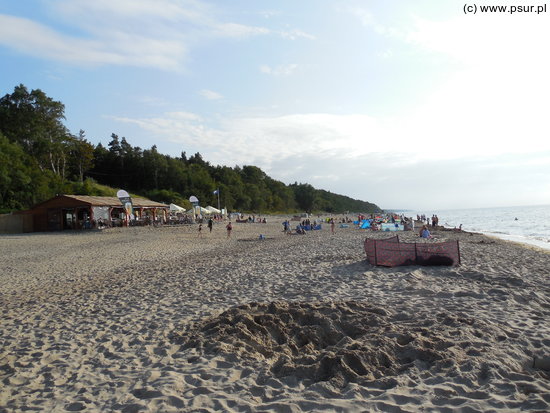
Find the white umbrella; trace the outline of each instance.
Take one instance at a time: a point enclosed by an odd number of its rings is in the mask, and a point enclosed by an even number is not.
[[[170,211],[172,212],[176,212],[185,213],[186,211],[185,209],[175,204],[171,203],[170,206]]]
[[[199,213],[202,215],[208,215],[212,213],[212,212],[205,208],[201,207],[194,207],[196,208],[192,208],[186,212],[190,214],[195,214]]]
[[[220,210],[215,208],[211,206],[207,206],[206,209],[210,211],[215,214],[220,214],[221,212]]]

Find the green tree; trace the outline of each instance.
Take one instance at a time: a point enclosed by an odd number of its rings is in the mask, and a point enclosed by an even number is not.
[[[94,153],[94,146],[85,139],[85,132],[80,129],[79,135],[72,140],[71,153],[71,160],[80,183],[84,183],[84,174],[93,167]]]
[[[17,143],[12,143],[0,132],[0,211],[9,212],[16,210],[27,209],[37,202],[50,197],[55,189],[54,185],[49,185],[52,180],[49,171],[44,172],[40,171],[32,157],[26,153],[22,147]]]
[[[315,188],[309,184],[299,184],[295,183],[292,186],[295,196],[296,202],[299,208],[306,212],[310,213],[314,210],[317,198]]]
[[[21,84],[14,89],[13,94],[7,94],[0,99],[0,129],[10,141],[20,144],[27,153],[35,158],[40,169],[44,170],[49,169],[64,180],[66,174],[69,151],[70,134],[63,124],[65,107],[61,102],[55,101],[39,89],[30,91]]]
[[[159,189],[161,184],[165,184],[163,179],[166,175],[168,167],[168,163],[166,158],[163,154],[158,153],[156,145],[153,145],[150,150],[146,150],[143,152],[144,168],[148,184],[148,188]]]
[[[261,185],[265,181],[266,175],[259,167],[246,165],[242,167],[241,174],[243,182],[257,185]]]

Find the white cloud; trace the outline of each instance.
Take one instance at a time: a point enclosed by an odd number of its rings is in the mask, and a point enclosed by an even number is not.
[[[386,37],[404,40],[407,35],[407,28],[401,26],[397,27],[387,24],[378,16],[377,16],[368,9],[362,6],[347,6],[342,9],[342,11],[350,14],[354,17],[364,26],[372,30],[377,34]],[[397,20],[396,17],[396,13],[392,13],[392,18]]]
[[[378,57],[411,56],[428,63],[435,57],[442,63],[437,86],[430,90],[420,90],[416,104],[408,113],[401,114],[392,120],[387,117],[381,133],[399,147],[415,145],[424,149],[414,157],[443,157],[447,159],[477,155],[533,152],[533,148],[550,150],[550,141],[546,135],[549,123],[546,119],[547,100],[550,93],[550,52],[546,44],[550,34],[547,17],[527,14],[511,16],[503,14],[466,16],[459,12],[450,14],[451,18],[430,19],[412,14],[429,15],[425,10],[414,8],[397,16],[392,15],[392,22],[401,22],[397,30],[365,7],[346,6],[342,10],[354,16],[365,26],[382,36],[394,40],[389,53],[379,53]],[[409,70],[419,70],[414,64]]]
[[[95,0],[91,2],[87,0],[54,0],[50,3],[57,13],[63,14],[68,17],[77,15],[81,15],[85,13],[89,16],[93,16],[93,20],[99,20],[102,15],[104,19],[119,18],[142,18],[147,15],[150,18],[162,18],[168,20],[179,20],[182,18],[193,20],[199,18],[208,11],[204,3],[192,0],[182,0],[178,1],[168,0],[119,0],[115,1],[107,0]]]
[[[342,116],[323,114],[303,114],[272,117],[248,117],[226,118],[214,124],[195,114],[184,112],[171,112],[158,117],[141,119],[114,117],[118,121],[135,124],[153,134],[160,139],[187,144],[198,142],[210,151],[215,163],[231,156],[232,162],[244,163],[256,159],[263,164],[268,164],[276,157],[285,157],[304,150],[310,153],[324,153],[347,157],[352,157],[358,150],[362,152],[371,145],[375,138],[372,134],[378,127],[374,119],[364,116]]]
[[[230,155],[234,162],[246,162],[253,158],[264,164],[270,164],[274,158],[289,156],[296,153],[296,149],[350,159],[373,153],[388,153],[401,154],[399,162],[403,164],[432,159],[457,159],[470,156],[487,156],[491,155],[532,153],[534,147],[539,151],[550,151],[550,142],[540,140],[542,134],[532,134],[517,135],[517,129],[523,126],[510,122],[492,123],[479,130],[474,129],[480,125],[460,124],[453,113],[446,114],[446,106],[437,110],[431,103],[418,112],[402,118],[380,118],[364,115],[341,115],[322,113],[299,114],[267,117],[235,117],[208,121],[195,114],[184,112],[167,113],[155,118],[138,119],[115,118],[120,121],[134,123],[161,138],[174,142],[202,141],[206,145],[221,151],[216,157],[223,159]],[[237,151],[223,152],[223,143],[229,141],[233,144],[242,144]],[[472,112],[463,112],[470,116]]]
[[[418,131],[425,130],[430,145],[437,145],[437,130],[440,137],[454,143],[455,148],[449,148],[464,154],[494,154],[532,152],[534,147],[542,151],[550,149],[550,142],[547,137],[548,123],[546,114],[547,102],[550,91],[550,80],[547,75],[550,68],[550,54],[545,41],[550,37],[550,25],[535,15],[516,16],[502,15],[484,15],[477,18],[458,17],[444,21],[430,21],[423,19],[415,19],[415,27],[410,31],[408,42],[418,48],[452,58],[456,64],[456,69],[436,92],[426,98],[411,117],[409,128]]]
[[[243,24],[229,23],[215,23],[211,27],[213,34],[218,35],[224,37],[241,37],[241,38],[260,35],[266,35],[272,32],[268,29],[263,27],[242,25]]]
[[[391,49],[387,49],[382,52],[377,53],[377,56],[383,59],[388,59],[392,58],[394,54],[392,50]]]
[[[549,172],[542,162],[550,153],[543,154],[531,153],[522,158],[525,162],[517,162],[518,157],[513,155],[505,155],[497,157],[465,157],[448,160],[436,157],[429,159],[410,161],[404,153],[395,152],[362,154],[351,160],[342,157],[321,155],[310,151],[302,151],[293,155],[274,160],[267,171],[272,176],[287,182],[299,181],[311,183],[315,187],[373,202],[384,208],[404,208],[426,210],[522,205],[526,203],[539,204],[550,203],[550,182],[541,176]]]
[[[153,134],[156,139],[163,139],[176,142],[182,142],[193,145],[201,143],[210,132],[204,125],[204,120],[198,115],[188,112],[168,112],[161,117],[157,117],[141,119],[135,118],[111,116],[107,117],[119,122],[135,125],[144,130]]]
[[[298,29],[292,29],[294,30],[284,31],[280,32],[281,36],[284,38],[292,40],[296,40],[299,38],[303,38],[311,40],[315,40],[317,36],[310,34]]]
[[[119,121],[137,125],[155,139],[176,143],[192,152],[199,151],[212,163],[225,165],[250,164],[259,166],[271,176],[288,183],[298,181],[311,183],[316,187],[374,202],[383,207],[437,208],[468,207],[523,204],[527,198],[533,203],[550,203],[550,182],[547,178],[550,174],[550,145],[532,147],[522,138],[523,151],[518,154],[516,146],[494,147],[494,138],[488,146],[477,135],[460,140],[460,133],[447,138],[445,132],[457,125],[429,125],[429,118],[424,125],[421,119],[379,119],[363,115],[301,114],[271,117],[240,117],[219,119],[213,122],[192,113],[175,112],[148,119],[115,118]],[[422,130],[413,130],[411,125],[422,126]],[[437,129],[444,126],[445,130],[436,136]]]
[[[371,11],[363,7],[351,6],[344,9],[354,16],[360,21],[363,26],[369,27],[379,34],[387,34],[387,28],[383,25],[378,22]]]
[[[0,43],[30,55],[81,65],[126,65],[147,67],[151,66],[169,70],[174,70],[179,68],[186,53],[185,45],[177,41],[149,38],[137,34],[133,35],[121,32],[111,32],[109,38],[101,37],[80,38],[63,34],[55,31],[44,25],[22,18],[0,15]]]
[[[260,66],[260,72],[266,74],[276,76],[288,76],[292,74],[299,68],[299,64],[285,64],[272,67],[265,64]]]
[[[204,89],[198,92],[203,97],[208,100],[219,100],[223,98],[224,97],[220,94],[210,90]]]
[[[439,53],[451,56],[460,62],[473,67],[482,67],[486,65],[500,68],[500,71],[507,71],[528,62],[548,64],[548,54],[545,48],[546,40],[550,34],[550,28],[548,22],[536,15],[519,15],[513,16],[498,14],[485,14],[480,18],[466,18],[462,16],[440,21],[435,21],[419,18],[414,18],[414,26],[407,35],[407,41],[411,44]]]
[[[15,48],[25,53],[47,58],[77,63],[100,63],[119,64],[131,59],[131,54],[124,55],[112,49],[108,51],[100,41],[66,37],[45,26],[27,19],[9,16],[0,15],[0,42],[9,47]],[[152,55],[153,60],[158,61],[159,56]],[[172,65],[169,60],[165,64]]]
[[[142,104],[154,107],[164,107],[169,105],[169,102],[165,99],[155,96],[141,96],[136,98],[137,101],[141,104]]]
[[[190,0],[53,0],[47,4],[51,9],[51,17],[70,29],[71,34],[42,23],[28,19],[0,14],[0,44],[30,55],[80,65],[123,65],[143,67],[154,67],[165,70],[180,70],[184,66],[189,50],[203,40],[219,38],[234,38],[241,39],[265,35],[277,35],[289,39],[305,38],[314,39],[312,35],[296,29],[279,32],[264,27],[225,21],[221,11],[202,1]]]
[[[50,3],[53,19],[61,20],[73,32],[69,34],[33,20],[4,15],[0,15],[0,44],[30,55],[82,65],[123,65],[147,67],[154,67],[165,70],[180,70],[184,65],[188,51],[198,40],[219,37],[243,38],[271,33],[269,29],[218,20],[214,9],[202,2],[193,0],[176,1],[172,0],[123,0],[117,1],[55,0]]]
[[[278,16],[279,16],[283,13],[281,11],[277,10],[263,10],[259,12],[260,15],[265,18],[268,19]]]

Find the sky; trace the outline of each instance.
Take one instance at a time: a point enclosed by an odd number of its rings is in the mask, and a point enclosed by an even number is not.
[[[253,165],[286,184],[298,182],[376,204],[385,209],[432,210],[550,204],[550,74],[550,11],[509,13],[513,5],[544,7],[545,1],[476,0],[476,13],[465,13],[465,0],[232,0],[0,0],[0,96],[13,92],[14,87],[22,83],[29,89],[39,89],[65,105],[66,125],[74,135],[82,129],[91,143],[107,145],[113,132],[145,150],[156,144],[159,152],[172,156],[199,153],[213,165]],[[505,13],[482,13],[483,5],[509,6]]]

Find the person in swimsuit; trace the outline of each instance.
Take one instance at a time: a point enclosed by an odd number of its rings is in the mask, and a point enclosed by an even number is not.
[[[230,238],[231,236],[232,229],[232,225],[231,220],[227,225],[226,227],[227,231],[227,237]]]

